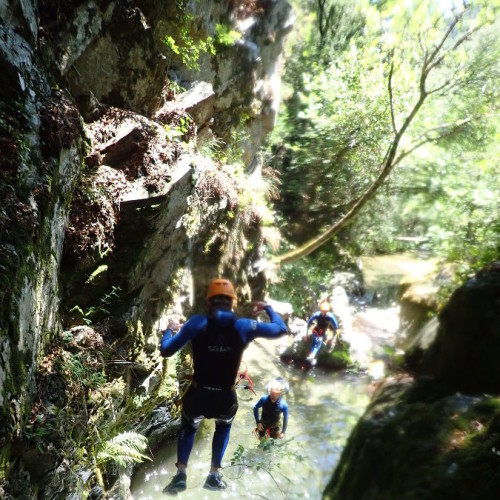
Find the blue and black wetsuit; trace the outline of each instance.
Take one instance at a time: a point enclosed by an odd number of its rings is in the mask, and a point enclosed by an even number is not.
[[[164,332],[160,347],[161,354],[166,357],[171,356],[185,345],[190,340],[192,344],[194,372],[192,385],[184,396],[181,428],[178,440],[177,456],[178,462],[187,465],[194,441],[195,434],[203,418],[214,418],[216,425],[212,445],[212,466],[219,468],[229,439],[230,429],[238,408],[237,396],[234,387],[243,352],[251,341],[258,337],[275,338],[287,332],[286,326],[281,317],[269,305],[264,308],[270,319],[270,323],[237,317],[233,312],[216,310],[207,316],[194,314],[175,336],[170,329]]]
[[[316,311],[309,319],[307,325],[307,331],[315,320],[316,324],[314,328],[313,343],[311,350],[311,355],[316,356],[321,347],[324,340],[327,328],[331,327],[335,333],[339,326],[336,318],[334,314],[327,312],[323,315],[320,311]]]
[[[256,424],[261,423],[264,427],[263,431],[258,431],[260,437],[263,437],[269,428],[270,437],[277,439],[280,433],[280,417],[283,413],[283,423],[281,432],[285,434],[287,427],[289,412],[287,403],[281,400],[281,396],[274,403],[269,394],[260,398],[260,399],[253,408]],[[262,408],[262,416],[259,418],[259,409]]]

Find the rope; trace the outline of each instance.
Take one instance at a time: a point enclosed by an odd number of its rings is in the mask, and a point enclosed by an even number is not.
[[[242,385],[241,387],[249,390],[255,395],[257,394],[256,393],[253,388],[254,386],[253,382],[248,375],[248,368],[245,362],[241,361],[245,368],[244,371],[242,371],[238,372],[238,378],[235,383],[235,386],[238,387],[239,383],[243,380],[247,380],[247,385]]]

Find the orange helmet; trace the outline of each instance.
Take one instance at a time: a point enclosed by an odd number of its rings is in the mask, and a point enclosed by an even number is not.
[[[331,307],[329,302],[325,300],[320,303],[320,311],[325,312],[327,312],[331,310]]]
[[[207,299],[219,295],[223,295],[229,297],[234,300],[236,296],[233,285],[229,280],[222,278],[215,279],[209,284],[207,292]]]

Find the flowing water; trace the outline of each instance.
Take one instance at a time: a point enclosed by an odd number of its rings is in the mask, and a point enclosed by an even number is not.
[[[316,369],[305,371],[280,363],[279,352],[291,338],[278,340],[257,340],[245,351],[244,358],[257,395],[239,388],[240,404],[231,432],[229,444],[224,457],[222,473],[229,487],[223,492],[211,492],[202,488],[209,468],[214,424],[211,420],[203,422],[197,434],[189,463],[187,490],[178,496],[185,499],[236,498],[296,499],[301,498],[320,499],[338,461],[349,434],[368,404],[374,379],[383,375],[383,371],[373,376],[344,373],[326,373]],[[361,353],[369,353],[378,345],[393,345],[399,322],[399,308],[392,302],[382,304],[378,301],[378,307],[366,306],[357,309],[352,318],[351,347]],[[268,381],[280,376],[287,380],[290,388],[284,397],[288,404],[290,412],[287,434],[283,440],[270,441],[266,447],[260,446],[254,434],[253,406],[265,392]],[[165,498],[162,491],[176,471],[176,441],[166,444],[155,453],[154,461],[139,468],[133,479],[132,493],[135,500],[149,500]],[[414,264],[420,274],[422,262],[412,258],[397,256],[390,258],[372,258],[363,262],[369,293],[375,294],[388,287],[395,287],[401,278]]]

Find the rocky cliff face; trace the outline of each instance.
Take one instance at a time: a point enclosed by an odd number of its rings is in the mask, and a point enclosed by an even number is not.
[[[131,414],[124,408],[138,386],[147,392],[153,410],[161,379],[177,368],[163,366],[157,350],[159,332],[169,318],[185,316],[202,307],[206,282],[221,273],[235,280],[242,303],[261,294],[266,278],[260,264],[266,249],[260,229],[266,213],[257,151],[263,139],[273,125],[279,99],[280,54],[293,17],[286,1],[175,2],[80,0],[13,0],[0,4],[0,141],[2,152],[0,168],[0,272],[3,285],[0,294],[0,444],[2,459],[0,490],[8,498],[31,497],[37,489],[50,498],[65,491],[83,495],[96,483],[89,460],[74,451],[93,433],[71,424],[71,432],[62,433],[72,388],[87,406],[74,405],[75,415],[81,410],[97,427]],[[108,388],[114,411],[102,411],[104,387]],[[44,469],[40,470],[37,437],[44,437]],[[79,473],[56,479],[55,470],[71,470],[79,463]],[[114,477],[103,478],[109,487]],[[104,378],[97,384],[95,372]]]

